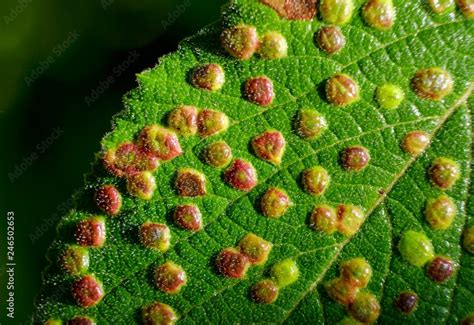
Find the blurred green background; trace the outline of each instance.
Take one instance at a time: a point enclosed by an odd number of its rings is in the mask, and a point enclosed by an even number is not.
[[[110,117],[122,109],[121,97],[136,86],[135,74],[156,64],[159,57],[176,49],[179,40],[218,19],[224,0],[95,0],[75,1],[53,0],[0,0],[0,11],[0,204],[2,216],[0,239],[1,256],[0,319],[2,324],[27,324],[33,310],[33,301],[41,282],[41,270],[46,266],[45,253],[54,236],[56,222],[70,206],[72,194],[83,186],[83,174],[88,172],[102,136],[110,130]],[[6,220],[8,211],[15,212],[15,320],[6,318]]]

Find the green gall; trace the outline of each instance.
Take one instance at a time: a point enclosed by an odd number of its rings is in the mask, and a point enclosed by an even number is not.
[[[409,263],[415,266],[420,267],[424,265],[428,262],[434,258],[434,249],[430,239],[424,234],[411,230],[407,230],[409,231],[404,232],[398,245],[398,248],[402,257]]]
[[[348,309],[348,313],[356,320],[362,323],[367,324],[371,324],[375,322],[378,318],[380,314],[380,307],[379,303],[374,295],[370,293],[366,292],[362,292],[357,294],[353,302],[349,305]]]
[[[185,272],[182,267],[170,261],[168,261],[155,269],[154,276],[154,281],[157,288],[166,293],[173,294],[178,293],[181,289],[187,282],[187,277]]]
[[[434,281],[438,283],[442,283],[448,280],[453,274],[455,269],[453,260],[450,258],[440,256],[436,256],[428,265],[427,270],[427,275]]]
[[[319,113],[313,109],[300,109],[297,114],[294,125],[296,133],[303,139],[315,139],[321,136],[328,126],[326,119]]]
[[[368,0],[364,6],[362,10],[362,15],[366,23],[370,26],[377,29],[382,30],[386,30],[390,29],[393,25],[395,20],[396,15],[396,11],[394,6],[392,0]]]
[[[274,130],[270,130],[263,133],[253,138],[251,143],[253,150],[257,157],[261,159],[276,165],[280,165],[286,146],[286,141],[282,133]]]
[[[199,207],[193,204],[186,204],[177,206],[174,212],[174,219],[175,223],[183,229],[194,232],[198,231],[202,229],[202,215],[200,211]]]
[[[267,260],[273,245],[269,242],[258,236],[252,233],[248,233],[245,237],[241,239],[238,245],[240,252],[248,258],[249,262],[255,265],[260,265],[264,264]]]
[[[411,82],[412,87],[416,95],[421,98],[424,99],[436,101],[440,100],[452,92],[454,82],[450,74],[445,70],[441,68],[437,67],[431,67],[433,68],[428,68],[417,71]]]
[[[274,302],[278,297],[279,289],[275,282],[269,279],[265,279],[257,283],[252,287],[251,292],[251,297],[254,302],[264,304],[270,304]]]
[[[210,91],[216,91],[222,88],[224,84],[225,80],[225,74],[223,69],[220,65],[216,64],[205,64],[194,69],[192,73],[191,80],[193,85],[197,88]]]
[[[315,35],[315,42],[319,48],[327,54],[332,55],[337,53],[344,48],[345,44],[346,44],[346,40],[344,36],[338,27],[334,26],[323,26]]]
[[[257,32],[255,27],[242,24],[226,29],[223,31],[220,38],[222,47],[232,56],[238,59],[242,60],[246,60],[251,58],[257,49],[259,43],[258,38]]]
[[[363,170],[369,163],[371,158],[368,149],[362,146],[352,146],[343,150],[341,154],[341,162],[344,169],[348,171],[352,171],[357,172]]]
[[[73,283],[71,289],[72,296],[78,305],[83,308],[88,308],[98,304],[102,299],[104,295],[104,290],[101,282],[91,275],[85,275]]]
[[[178,133],[183,136],[194,136],[197,132],[197,122],[198,110],[196,107],[183,105],[178,107],[171,112],[168,116],[168,126],[172,129]]]
[[[144,127],[138,138],[138,145],[141,150],[149,155],[156,157],[161,160],[167,161],[175,158],[182,154],[183,152],[176,134],[170,130],[155,124]]]
[[[142,309],[142,318],[144,325],[170,325],[175,324],[178,319],[174,310],[170,306],[160,302],[156,302]]]
[[[321,0],[320,5],[320,9],[321,15],[323,19],[326,23],[338,25],[346,24],[351,19],[354,9],[354,4],[352,0]]]
[[[278,286],[280,288],[287,286],[297,281],[299,277],[299,269],[295,261],[291,259],[286,259],[273,265],[271,269],[271,276]]]
[[[330,178],[329,174],[326,169],[321,166],[316,166],[307,169],[303,171],[301,176],[303,187],[308,194],[315,195],[322,195],[328,186],[330,182]]]
[[[416,156],[422,153],[427,147],[430,143],[430,138],[429,134],[423,131],[411,131],[405,135],[403,140],[402,145],[403,150],[413,156]]]
[[[179,196],[187,197],[191,197],[204,196],[206,193],[206,179],[205,175],[193,169],[188,168],[184,168],[179,170],[177,176],[175,185]]]
[[[140,173],[127,177],[127,190],[129,194],[140,199],[144,200],[148,200],[152,199],[154,193],[157,187],[155,178],[152,173],[148,172],[144,172]]]
[[[247,80],[244,86],[244,97],[249,101],[255,104],[262,106],[266,106],[270,105],[273,101],[275,97],[273,86],[273,82],[269,78],[265,76],[261,76],[257,77],[254,77]]]
[[[350,284],[350,283],[339,277],[333,279],[325,285],[326,291],[329,296],[335,301],[343,305],[348,305],[353,302],[358,291],[358,288]]]
[[[216,168],[221,168],[227,166],[231,161],[233,156],[231,147],[224,141],[215,142],[211,144],[206,147],[203,153],[203,160],[209,165]]]
[[[248,269],[250,263],[248,257],[235,248],[226,248],[221,251],[216,259],[216,266],[219,273],[229,278],[242,279],[245,275]]]
[[[428,2],[433,12],[437,14],[445,14],[454,11],[455,7],[455,3],[454,0],[429,0]]]
[[[444,230],[448,228],[452,223],[456,215],[456,206],[452,199],[446,195],[442,195],[435,199],[429,199],[426,206],[425,211],[425,216],[427,221],[433,229],[440,230]]]
[[[400,312],[407,315],[411,314],[416,308],[418,303],[418,296],[417,294],[413,292],[407,291],[408,292],[403,292],[399,294],[395,301],[395,305]]]
[[[225,170],[224,177],[225,181],[231,186],[236,189],[247,192],[253,189],[257,184],[257,172],[251,163],[241,159],[236,159],[226,171]]]
[[[260,202],[260,206],[262,213],[266,216],[270,218],[278,218],[285,214],[292,203],[287,193],[281,189],[275,188],[269,188],[262,197]]]
[[[74,275],[78,275],[86,272],[89,267],[90,260],[89,257],[89,253],[87,249],[83,247],[77,246],[69,246],[60,256],[58,264],[69,274]]]
[[[75,233],[75,239],[77,244],[81,246],[88,247],[102,247],[106,240],[106,232],[105,219],[98,217],[94,217],[84,220],[80,221],[76,226]]]
[[[363,211],[360,207],[348,204],[342,204],[337,207],[338,225],[338,231],[345,236],[349,237],[355,234],[363,223],[365,219],[365,216]]]
[[[218,111],[207,109],[203,109],[198,115],[198,134],[202,137],[208,137],[217,134],[226,130],[229,126],[229,120],[227,116],[223,113]]]
[[[372,276],[372,269],[369,263],[363,258],[355,258],[345,261],[341,265],[341,277],[346,281],[352,285],[358,288],[365,288],[370,280]]]
[[[463,233],[463,245],[464,249],[468,251],[469,253],[474,254],[474,226],[470,226],[465,229]]]
[[[379,105],[383,108],[390,109],[394,109],[398,108],[405,97],[405,93],[399,86],[392,84],[385,84],[378,87],[376,91],[376,99]]]
[[[277,32],[268,32],[263,35],[260,41],[260,46],[259,44],[258,52],[262,58],[267,59],[279,59],[287,57],[288,45],[285,37],[281,34]]]
[[[316,230],[322,231],[327,234],[333,234],[337,229],[338,221],[336,211],[335,209],[327,205],[319,205],[314,208],[311,214],[310,219],[310,227]]]
[[[326,96],[328,102],[336,106],[344,106],[349,105],[359,100],[359,86],[349,75],[345,74],[336,74],[327,81],[325,86]]]
[[[438,187],[442,190],[446,190],[451,188],[456,182],[460,177],[460,168],[458,163],[449,158],[443,157],[438,157],[434,159],[434,160],[429,170],[429,176],[434,186]]]
[[[164,224],[148,221],[141,225],[139,232],[139,237],[141,242],[145,247],[157,250],[163,252],[167,251],[170,245],[171,236],[169,228]]]

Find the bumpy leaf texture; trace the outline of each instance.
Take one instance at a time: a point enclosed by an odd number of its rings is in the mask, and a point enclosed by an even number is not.
[[[315,35],[326,24],[320,15],[302,6],[299,14],[287,15],[282,1],[235,0],[223,10],[223,19],[182,42],[178,51],[160,59],[157,66],[138,75],[139,87],[124,98],[126,109],[113,118],[113,130],[102,139],[103,148],[86,179],[84,190],[76,199],[76,206],[58,225],[57,236],[48,253],[51,264],[44,273],[44,287],[37,299],[36,323],[54,319],[66,321],[78,316],[86,316],[98,323],[130,324],[143,322],[142,309],[157,302],[170,305],[180,323],[336,323],[354,314],[354,296],[341,305],[328,294],[327,283],[341,276],[340,264],[355,257],[363,257],[370,265],[372,273],[369,283],[358,291],[373,294],[380,307],[379,323],[457,323],[474,311],[474,256],[463,247],[463,230],[474,223],[474,203],[472,191],[472,103],[471,96],[474,65],[474,24],[458,9],[445,14],[436,14],[425,1],[394,1],[396,18],[391,29],[383,30],[368,26],[362,13],[365,1],[356,1],[351,21],[339,27],[346,40],[345,46],[336,54],[328,55],[318,47]],[[177,136],[183,152],[172,159],[160,161],[160,166],[151,172],[157,184],[150,200],[140,194],[140,186],[126,186],[136,174],[128,169],[118,177],[104,167],[104,155],[125,142],[134,142],[140,147],[140,131],[153,123],[167,127],[169,113],[181,105],[195,106],[197,110],[210,109],[225,113],[229,120],[229,127],[211,136],[200,136],[191,129]],[[288,45],[287,56],[281,48],[282,58],[268,59],[256,53],[249,60],[238,60],[222,48],[220,38],[222,31],[240,24],[256,27],[259,37],[270,31],[281,33]],[[224,248],[233,247],[248,233],[253,233],[274,245],[265,263],[251,266],[243,278],[228,278],[217,265],[217,256]],[[409,229],[425,234],[434,246],[434,255],[448,257],[454,262],[454,273],[443,282],[436,282],[428,274],[429,261],[422,267],[410,264],[397,247],[400,240]],[[257,174],[257,186],[243,191],[231,186],[224,168],[213,168],[205,158],[205,148],[219,140],[224,140],[232,150],[233,159],[242,159],[254,166]],[[351,235],[337,230],[330,234],[312,227],[310,216],[315,206],[323,204],[336,208],[343,203],[362,208],[365,222]],[[78,271],[59,259],[67,248],[78,244],[75,234],[78,222],[95,216],[102,217],[105,223],[105,243],[99,247],[86,247],[90,262]],[[278,298],[270,304],[255,303],[251,289],[259,280],[272,278],[272,266],[286,259],[294,260],[299,270],[297,280],[290,285],[280,286]],[[441,101],[418,97],[413,80],[418,70],[441,66],[453,79],[453,89]],[[346,73],[358,85],[360,99],[345,107],[332,104],[324,86],[335,73]],[[435,229],[426,219],[426,203],[444,193],[454,201],[456,213],[448,229]],[[155,284],[155,268],[170,260],[185,270],[187,281],[178,293],[166,293]],[[86,273],[104,284],[98,303],[90,307],[80,307],[70,287]],[[460,176],[448,190],[434,186],[429,169],[436,157],[446,157],[458,164]],[[167,251],[145,247],[139,234],[141,226],[148,221],[166,225],[170,231],[170,245]],[[274,99],[269,105],[259,105],[248,100],[245,84],[248,79],[265,75],[273,83]],[[275,149],[275,142],[259,149],[252,146],[252,139],[269,130],[280,131],[286,145],[280,162],[262,159],[260,150]],[[215,88],[208,90],[192,85],[194,68],[209,63],[221,65],[225,75],[223,87],[218,90],[221,79],[209,79]],[[173,219],[177,205],[195,203],[202,215],[202,228],[198,231],[187,231]],[[264,216],[261,204],[262,196],[270,188],[278,188],[291,202],[280,217]],[[115,185],[124,201],[117,214],[98,209],[94,193],[105,184]],[[323,193],[309,193],[302,183],[303,170],[320,165],[328,172],[330,180]],[[310,140],[301,135],[300,108],[316,112],[325,120],[327,129]],[[377,88],[387,83],[398,85],[406,95],[396,109],[381,108],[375,96]],[[342,152],[349,146],[364,146],[371,157],[366,167],[358,171],[345,169]],[[407,133],[416,130],[425,131],[431,141],[418,155],[408,154],[402,144]],[[179,185],[198,196],[182,197],[176,183],[178,171],[189,167],[205,176]],[[418,298],[417,308],[409,314],[401,313],[395,302],[400,292],[415,292]],[[124,159],[121,165],[133,165],[133,160]],[[290,10],[299,1],[288,1]],[[409,247],[416,255],[419,248]],[[339,210],[337,224],[343,216]]]

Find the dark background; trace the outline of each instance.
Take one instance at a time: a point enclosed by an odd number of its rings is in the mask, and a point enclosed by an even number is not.
[[[0,317],[1,323],[14,324],[27,323],[33,311],[33,301],[41,282],[41,270],[46,266],[45,253],[54,236],[56,222],[69,208],[72,194],[83,185],[83,174],[88,172],[95,153],[100,149],[99,142],[102,136],[110,130],[110,120],[112,115],[122,110],[121,97],[136,86],[135,74],[156,64],[158,57],[176,49],[179,40],[218,19],[224,0],[89,0],[82,1],[47,0],[0,0],[0,205],[2,217],[0,238],[1,258]],[[6,249],[6,220],[8,211],[14,211],[15,218],[15,320],[6,319]]]

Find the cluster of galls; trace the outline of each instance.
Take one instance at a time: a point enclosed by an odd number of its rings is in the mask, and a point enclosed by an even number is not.
[[[411,230],[407,230],[402,236],[398,246],[400,252],[403,258],[411,264],[420,267],[427,265],[426,270],[428,276],[434,281],[440,283],[447,281],[453,275],[455,268],[455,264],[453,260],[447,257],[439,256],[435,256],[433,245],[430,240],[425,234]],[[434,230],[445,230],[451,225],[456,215],[457,208],[455,202],[448,195],[442,194],[437,197],[432,199],[428,199],[424,212],[426,220]],[[450,189],[460,177],[460,169],[458,164],[450,158],[442,157],[437,157],[433,161],[428,171],[429,178],[433,186],[443,191]],[[469,228],[465,231],[463,243],[465,248],[469,251],[469,241],[471,244],[473,239],[469,240]],[[429,144],[428,138],[424,143]]]
[[[223,178],[230,186],[236,189],[247,192],[253,189],[257,184],[257,172],[251,163],[243,159],[239,158],[233,160],[232,148],[223,140],[219,140],[219,141],[209,144],[203,151],[201,156],[204,163],[215,168],[222,168],[227,167],[222,174],[224,174]],[[204,192],[205,186],[205,176],[197,172],[190,172],[188,169],[187,173],[183,171],[181,177],[178,176],[178,180],[181,179],[177,185],[178,188],[187,188],[192,191],[194,195],[184,195],[187,196],[197,196]],[[180,191],[181,195],[188,191]],[[191,186],[187,186],[188,183],[193,185]]]
[[[268,130],[257,136],[252,139],[251,145],[255,155],[266,162],[276,165],[280,165],[286,146],[286,142],[281,132],[274,130]],[[224,172],[224,179],[229,185],[236,189],[249,192],[257,185],[257,171],[250,162],[242,159],[235,159],[231,164]],[[205,160],[216,167],[225,166],[231,159],[231,150],[221,142],[216,143],[218,144],[213,144],[205,150]],[[213,149],[217,152],[214,153],[209,149]]]
[[[223,69],[220,65],[211,63],[196,67],[191,75],[191,82],[196,88],[208,91],[215,91],[219,90],[223,87],[225,80],[225,73]],[[248,79],[243,86],[244,98],[257,105],[264,106],[269,106],[273,101],[275,97],[273,82],[266,76],[256,76]],[[178,123],[174,122],[176,124],[175,129],[181,130],[180,129],[185,128],[186,135],[193,135],[189,125],[191,122],[192,115],[189,114],[192,107],[186,106],[188,111],[186,116],[179,117]],[[173,112],[170,116],[170,120],[176,117]]]
[[[432,280],[438,283],[442,283],[448,280],[454,274],[455,268],[455,264],[453,260],[448,257],[440,256],[435,256],[433,245],[425,234],[411,230],[404,232],[398,245],[398,248],[402,257],[409,263],[420,268],[426,265],[426,273]]]
[[[219,273],[227,277],[232,278],[240,279],[244,277],[250,265],[261,265],[265,263],[272,248],[272,244],[255,234],[249,233],[239,242],[237,248],[232,248],[232,247],[223,249],[216,258],[216,266]]]
[[[247,192],[252,190],[256,186],[258,181],[257,176],[257,172],[253,165],[249,161],[239,158],[233,159],[232,149],[225,141],[221,140],[210,144],[203,150],[202,159],[205,163],[215,168],[222,168],[227,167],[223,172],[223,177],[227,184],[235,189]]]
[[[432,67],[417,71],[411,81],[411,85],[416,95],[423,99],[437,101],[441,100],[452,92],[454,82],[450,74],[444,69],[437,67]],[[360,98],[359,87],[356,81],[349,75],[342,73],[338,73],[327,80],[325,87],[326,97],[329,103],[341,107],[356,103]],[[394,109],[399,107],[405,97],[405,93],[399,86],[392,84],[383,84],[376,89],[375,97],[380,107],[388,109]]]
[[[146,200],[151,199],[156,188],[156,181],[151,172],[157,169],[159,165],[159,160],[169,160],[174,158],[183,153],[177,137],[174,132],[157,125],[151,125],[144,128],[141,132],[138,138],[134,143],[128,142],[124,143],[113,149],[108,150],[105,154],[103,159],[106,169],[115,176],[125,178],[127,182],[127,189],[130,195]],[[99,201],[97,196],[96,201],[99,206]]]
[[[320,14],[324,22],[329,25],[323,27],[315,34],[314,38],[315,42],[321,50],[330,55],[336,54],[345,46],[346,42],[345,38],[340,29],[335,25],[345,25],[350,21],[353,15],[355,8],[353,0],[321,0],[319,7]],[[395,19],[396,11],[391,0],[368,0],[362,8],[362,14],[363,18],[368,25],[381,31],[388,30],[393,26]],[[304,1],[304,3],[292,1],[285,2],[273,0],[260,0],[274,9],[283,17],[289,19],[301,19],[306,20],[313,19],[317,12],[317,0],[312,0]]]
[[[323,27],[315,33],[314,40],[318,47],[328,55],[332,55],[337,53],[345,46],[346,42],[345,38],[340,29],[335,25],[343,25],[348,23],[352,18],[355,8],[353,0],[321,0],[319,8],[322,19],[328,25]],[[382,31],[388,30],[393,26],[395,19],[396,11],[391,0],[368,0],[362,8],[362,15],[367,25]],[[287,1],[282,6],[281,1],[269,0],[260,0],[274,9],[282,16],[288,19],[310,19],[314,18],[317,12],[317,1],[307,1],[303,4],[292,1]]]
[[[348,313],[352,318],[361,323],[369,324],[376,321],[380,314],[380,305],[375,296],[371,293],[364,290],[371,279],[372,273],[371,267],[365,259],[361,258],[353,258],[342,263],[340,267],[340,276],[328,282],[325,287],[328,294],[335,301],[345,306]]]
[[[232,56],[240,60],[248,60],[257,52],[263,59],[278,59],[286,57],[288,48],[287,42],[284,36],[277,32],[273,31],[266,32],[260,39],[258,35],[255,27],[243,24],[241,24],[225,29],[222,33],[220,38],[222,47]]]
[[[155,268],[153,275],[154,282],[156,287],[163,292],[169,294],[178,294],[187,281],[187,276],[182,267],[171,261],[169,261]],[[142,317],[143,323],[148,325],[165,324],[174,324],[178,319],[176,313],[172,307],[161,302],[157,301],[147,306],[142,309]]]
[[[227,248],[221,251],[216,260],[216,265],[219,272],[226,277],[240,279],[244,277],[249,266],[252,265],[261,265],[265,263],[272,248],[272,244],[251,233],[245,236],[239,243],[237,248]],[[272,275],[271,279],[262,280],[252,287],[251,291],[251,295],[255,302],[262,303],[271,303],[275,301],[278,295],[279,289],[296,281],[299,275],[299,271],[295,262],[291,260],[285,260],[272,266],[271,273]]]
[[[270,279],[265,279],[261,280],[251,287],[250,296],[254,302],[264,304],[271,304],[278,298],[279,290],[297,281],[299,277],[299,269],[295,261],[291,259],[285,259],[273,265],[270,271]]]
[[[250,59],[257,52],[263,59],[279,59],[287,57],[288,46],[285,37],[279,33],[274,31],[267,32],[259,39],[256,28],[245,24],[240,24],[224,30],[221,35],[221,45],[230,55],[238,59],[243,60]],[[257,76],[247,80],[243,86],[244,96],[247,100],[257,105],[264,106],[269,106],[273,101],[275,97],[273,82],[266,76]]]
[[[127,181],[127,190],[132,195],[145,200],[151,199],[156,189],[156,181],[152,173],[158,166],[160,161],[169,161],[179,156],[183,153],[177,134],[184,136],[192,136],[197,134],[202,137],[208,137],[226,130],[229,124],[228,118],[224,113],[209,109],[199,109],[193,106],[179,106],[168,115],[168,129],[158,125],[149,125],[142,130],[134,143],[124,143],[113,149],[108,150],[104,156],[104,161],[106,169],[118,177],[125,177]],[[103,201],[102,197],[110,198],[112,193],[104,193],[96,196],[97,203],[102,210],[111,210]],[[192,190],[190,194],[182,187],[177,184],[179,194],[185,196],[196,196]],[[187,181],[187,179],[180,179],[182,175],[178,175],[178,182]],[[186,177],[195,176],[188,173],[184,173]],[[113,214],[117,214],[119,209],[115,208]],[[115,206],[120,206],[117,202]]]
[[[128,142],[106,152],[104,156],[104,163],[107,170],[118,177],[124,177],[127,181],[128,192],[132,195],[145,200],[151,199],[156,188],[156,181],[152,173],[158,166],[160,161],[170,161],[183,153],[177,135],[188,136],[198,135],[204,138],[226,130],[229,122],[226,115],[220,112],[208,109],[200,110],[192,106],[179,106],[168,115],[168,129],[157,125],[145,126],[134,143]],[[102,247],[106,239],[105,219],[98,217],[92,217],[77,223],[75,235],[78,247],[69,247],[61,257],[61,263],[66,271],[72,274],[79,275],[87,271],[89,260],[88,250],[83,247]],[[147,220],[139,229],[139,239],[144,246],[162,252],[168,250],[171,238],[170,231],[167,225]],[[177,193],[185,198],[206,195],[206,179],[203,174],[192,169],[185,168],[178,171],[175,183]],[[83,307],[89,307],[98,303],[104,295],[102,284],[91,275],[86,275],[73,284],[73,296],[78,304]],[[179,267],[169,262],[156,270],[155,279],[157,287],[168,293],[178,292],[180,287],[186,283],[186,275]],[[108,215],[114,216],[120,213],[122,202],[122,196],[116,187],[110,184],[99,187],[95,194],[94,200],[99,209]],[[191,231],[199,231],[202,227],[202,218],[199,208],[191,203],[175,207],[174,218],[176,224],[182,228]],[[147,317],[156,318],[156,305],[147,313]]]
[[[272,218],[278,218],[285,214],[292,203],[287,193],[282,189],[271,187],[262,195],[260,202],[261,213],[266,216]],[[331,234],[338,226],[343,234],[351,234],[358,230],[363,219],[363,214],[359,208],[348,205],[341,205],[338,209],[338,218],[335,212],[333,221],[334,229],[330,228],[321,230]],[[322,195],[327,188],[330,182],[330,176],[326,169],[321,166],[316,166],[305,169],[301,174],[301,181],[303,188],[308,194],[316,196]],[[370,160],[370,156],[368,151],[365,147],[359,146],[352,146],[343,150],[341,154],[341,162],[344,169],[348,171],[353,171],[357,172],[363,170],[368,164]],[[259,148],[255,143],[255,139],[259,142],[272,132],[266,132],[262,136],[256,137],[252,143],[254,150],[260,158],[274,162],[281,160],[280,155],[276,155],[277,159],[270,160],[269,153],[262,153],[270,146],[273,151],[276,148],[285,148],[274,144],[283,143],[283,140],[275,141],[265,141]],[[298,118],[296,123],[308,126],[305,130],[314,129],[306,122]],[[311,123],[318,129],[320,125],[318,121],[317,124]],[[279,131],[274,133],[274,135],[280,135]],[[347,213],[348,209],[352,212]],[[309,114],[314,112],[306,112]]]
[[[59,258],[58,263],[63,270],[76,278],[71,287],[71,293],[73,298],[80,307],[87,308],[93,306],[100,302],[104,295],[104,291],[102,283],[92,274],[87,273],[90,262],[89,248],[98,248],[103,246],[106,240],[105,219],[98,217],[92,217],[88,219],[82,220],[76,224],[75,235],[76,245],[71,245],[64,249]]]
[[[359,229],[365,219],[365,215],[363,211],[360,207],[348,204],[341,204],[336,208],[323,204],[315,207],[310,216],[310,226],[314,229],[328,234],[332,234],[336,231],[347,237],[353,236]]]
[[[366,23],[371,27],[381,30],[387,30],[392,27],[396,16],[396,11],[391,0],[367,0],[362,9],[362,15]],[[275,10],[284,18],[294,20],[311,20],[317,15],[317,0],[296,1],[260,0],[265,4],[271,7]],[[353,0],[321,0],[319,3],[319,11],[324,23],[336,25],[344,25],[350,21],[354,13],[355,7]]]

